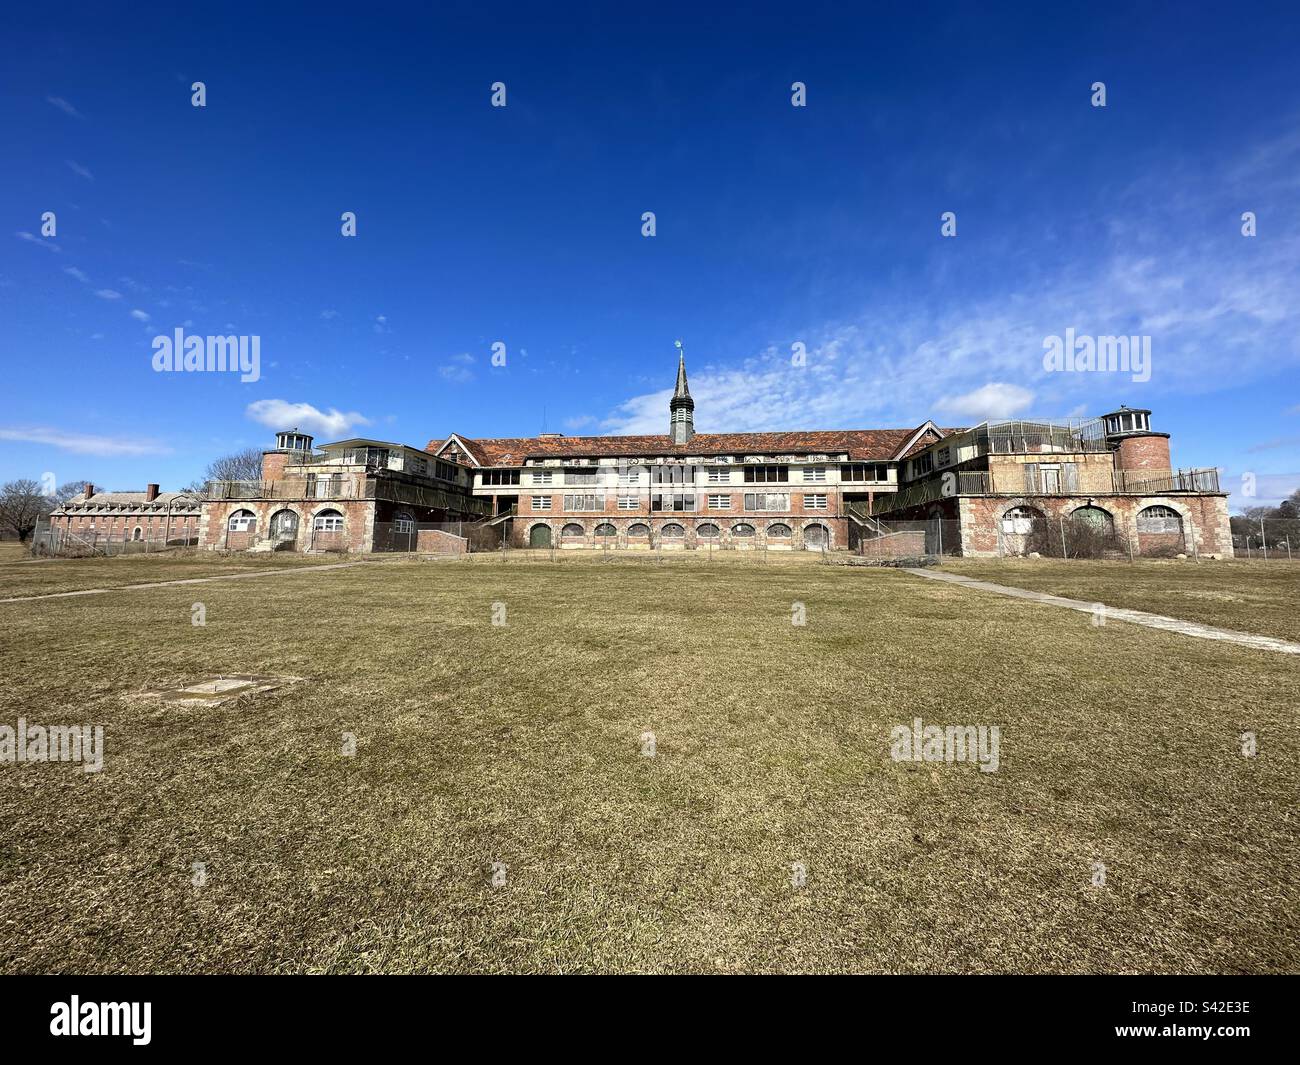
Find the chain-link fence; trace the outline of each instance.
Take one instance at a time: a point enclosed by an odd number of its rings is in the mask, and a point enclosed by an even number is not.
[[[196,546],[198,542],[197,535],[168,535],[164,528],[138,528],[116,534],[96,530],[74,531],[54,524],[43,518],[37,525],[30,542],[32,555],[69,557],[110,556],[129,554],[145,554]]]

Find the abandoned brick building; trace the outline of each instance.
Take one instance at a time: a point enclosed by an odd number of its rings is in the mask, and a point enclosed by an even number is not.
[[[1168,435],[1150,430],[1150,411],[1126,409],[1075,424],[999,420],[964,429],[942,429],[930,421],[911,428],[829,431],[697,434],[683,356],[679,358],[676,386],[669,404],[669,432],[662,436],[577,437],[546,433],[534,438],[474,439],[454,434],[428,444],[430,453],[472,469],[473,493],[490,501],[494,514],[512,514],[510,536],[518,547],[700,548],[842,549],[889,531],[891,522],[912,523],[938,520],[959,530],[948,551],[971,555],[1018,554],[1057,543],[1045,540],[1047,528],[1091,528],[1135,553],[1190,553],[1231,557],[1226,498],[1214,469],[1176,471],[1171,468]]]
[[[221,481],[209,483],[199,525],[199,544],[213,550],[278,550],[370,552],[392,550],[444,551],[454,534],[426,526],[474,523],[490,517],[490,503],[470,492],[470,470],[406,445],[367,439],[350,439],[313,448],[313,437],[293,429],[277,434],[277,448],[264,452],[261,479],[252,481]]]
[[[113,492],[97,491],[94,485],[87,483],[81,497],[62,503],[49,514],[49,526],[54,542],[66,547],[77,546],[93,548],[103,545],[138,542],[161,545],[187,545],[196,543],[201,516],[201,501],[198,493],[160,492],[158,484],[149,484],[144,491]]]
[[[1150,429],[1150,411],[1124,409],[1082,422],[992,421],[968,428],[944,429],[929,421],[911,428],[791,432],[697,434],[684,359],[680,357],[666,435],[578,437],[547,432],[531,438],[472,438],[454,434],[431,441],[425,449],[371,440],[349,440],[313,448],[311,438],[294,430],[278,434],[276,449],[265,453],[262,480],[210,484],[198,532],[204,547],[231,550],[458,550],[471,540],[472,530],[490,527],[514,547],[549,548],[839,550],[890,534],[894,527],[921,525],[921,547],[934,551],[924,523],[951,530],[941,551],[975,556],[1073,552],[1083,533],[1115,553],[1232,556],[1226,499],[1214,469],[1173,470],[1167,435]]]

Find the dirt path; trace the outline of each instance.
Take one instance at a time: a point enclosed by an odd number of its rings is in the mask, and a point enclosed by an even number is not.
[[[1236,644],[1257,649],[1287,654],[1300,654],[1300,644],[1276,638],[1219,628],[1167,616],[1107,606],[973,579],[959,575],[908,567],[905,571],[919,577],[947,582],[982,591],[991,592],[1092,614],[1098,605],[1104,606],[1104,621],[1121,621],[1194,637]]]

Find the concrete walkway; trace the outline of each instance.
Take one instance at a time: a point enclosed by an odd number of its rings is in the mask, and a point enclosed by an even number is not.
[[[1284,654],[1300,654],[1300,644],[1280,639],[1214,627],[1194,622],[1139,611],[1105,606],[1105,621],[1121,621],[1199,638],[1214,640]],[[1049,594],[976,580],[955,574],[908,567],[905,572],[928,579],[946,582],[981,591],[991,592],[1091,614],[1095,611],[1096,604]]]
[[[254,578],[295,573],[313,573],[378,563],[368,560],[343,563],[286,567],[268,570],[126,585],[109,588],[97,588],[12,598],[0,599],[0,603],[14,603],[58,598],[77,597],[172,586],[196,584],[217,581]]]

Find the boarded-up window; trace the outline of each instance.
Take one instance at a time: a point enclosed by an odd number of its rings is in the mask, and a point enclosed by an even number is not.
[[[1062,490],[1068,494],[1073,494],[1079,491],[1078,463],[1061,463],[1061,482]]]
[[[1039,488],[1038,463],[1027,463],[1025,466],[1025,494],[1039,494]]]
[[[1172,533],[1176,534],[1181,532],[1181,518],[1178,513],[1171,508],[1163,506],[1152,506],[1144,509],[1137,514],[1137,528],[1139,533],[1155,534],[1160,533]]]

